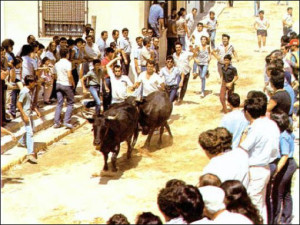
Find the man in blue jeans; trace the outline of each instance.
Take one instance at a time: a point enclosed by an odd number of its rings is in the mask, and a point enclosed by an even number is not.
[[[25,87],[21,90],[17,104],[17,106],[21,114],[21,117],[25,125],[25,130],[26,132],[19,141],[19,146],[22,147],[27,147],[27,160],[31,163],[37,164],[37,160],[34,151],[33,129],[33,122],[31,119],[31,115],[32,111],[31,102],[32,99],[30,94],[34,89],[36,85],[36,81],[33,75],[27,75],[24,80],[25,82]],[[41,115],[37,108],[35,106],[34,110],[39,118]]]
[[[67,101],[67,109],[64,117],[64,121],[63,125],[67,128],[70,129],[74,128],[72,124],[70,123],[74,102],[74,94],[73,90],[75,86],[75,83],[72,74],[72,65],[70,61],[68,60],[69,56],[69,52],[68,49],[61,49],[60,52],[61,59],[55,64],[54,72],[57,76],[56,88],[57,94],[57,101],[58,103],[56,109],[54,123],[54,128],[58,128],[62,126],[61,125],[60,119],[64,101],[64,97],[66,97]]]
[[[178,92],[178,88],[182,88],[183,84],[184,77],[184,73],[181,73],[179,69],[176,67],[174,67],[174,59],[172,56],[168,56],[166,59],[166,66],[160,70],[160,76],[164,78],[165,84],[165,89],[167,90],[171,102],[174,102],[177,96]],[[178,85],[179,82],[179,87]]]

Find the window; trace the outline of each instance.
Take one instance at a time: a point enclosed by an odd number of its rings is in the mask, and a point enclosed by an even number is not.
[[[39,36],[56,36],[54,35],[63,36],[68,36],[77,37],[81,36],[84,30],[84,26],[87,22],[88,14],[87,16],[88,9],[88,5],[87,1],[57,1],[51,0],[53,1],[38,1],[39,7]]]

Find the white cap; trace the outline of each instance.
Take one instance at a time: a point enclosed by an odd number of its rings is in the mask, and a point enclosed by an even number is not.
[[[205,204],[206,209],[211,213],[215,213],[221,210],[226,209],[226,207],[224,203],[225,193],[221,188],[214,186],[203,186],[205,187],[200,187],[199,190],[202,196],[203,200]]]

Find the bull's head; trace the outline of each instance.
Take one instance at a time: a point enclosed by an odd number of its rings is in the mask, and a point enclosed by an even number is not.
[[[112,121],[116,120],[118,115],[114,116],[95,115],[92,117],[87,117],[84,115],[83,115],[88,121],[88,122],[93,124],[93,127],[94,139],[93,143],[97,150],[101,150],[102,148],[103,142],[107,136],[110,126],[110,121]]]

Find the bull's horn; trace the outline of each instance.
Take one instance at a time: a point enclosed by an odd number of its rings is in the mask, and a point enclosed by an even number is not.
[[[118,116],[118,114],[114,116],[107,116],[106,119],[109,120],[116,120]]]

